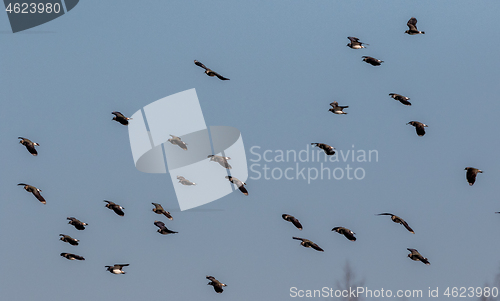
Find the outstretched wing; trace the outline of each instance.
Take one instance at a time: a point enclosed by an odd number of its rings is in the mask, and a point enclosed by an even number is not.
[[[314,249],[318,251],[324,252],[325,251],[316,244],[317,243],[310,242],[310,246]]]
[[[163,222],[159,221],[155,221],[154,224],[161,229],[166,228],[165,224]]]
[[[413,230],[407,223],[407,222],[400,218],[401,222],[402,225],[410,232],[414,234],[415,234]]]
[[[195,65],[196,65],[206,70],[208,69],[205,65],[200,62],[196,60],[194,60]]]
[[[41,196],[40,191],[39,189],[35,189],[33,192],[33,194],[41,203],[46,204],[46,200]]]
[[[411,17],[407,23],[408,28],[409,26],[410,31],[418,31],[416,26],[417,22],[417,19],[413,17],[412,18]]]
[[[354,42],[359,42],[359,39],[355,37],[348,37],[348,38],[350,41],[356,43]]]
[[[229,80],[229,79],[224,77],[216,72],[212,71],[214,74],[215,75],[221,80]]]

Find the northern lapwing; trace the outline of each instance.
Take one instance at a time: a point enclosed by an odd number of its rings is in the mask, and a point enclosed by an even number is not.
[[[348,229],[344,227],[335,227],[330,231],[334,231],[345,236],[348,240],[352,241],[356,241],[356,237],[354,235],[355,233],[349,229]]]
[[[404,105],[411,106],[411,103],[409,102],[410,98],[399,94],[394,93],[390,93],[389,96],[398,101]]]
[[[205,74],[206,74],[211,77],[217,76],[220,80],[229,80],[229,79],[224,77],[216,72],[208,68],[203,64],[200,62],[196,60],[194,60],[194,63],[198,66],[204,69],[205,69]]]
[[[60,234],[61,237],[60,238],[61,241],[66,242],[70,244],[75,246],[79,244],[79,240],[71,237],[71,236],[63,234]]]
[[[330,106],[333,107],[329,109],[329,111],[335,114],[348,114],[342,110],[349,107],[350,106],[339,106],[337,101],[333,101],[335,102],[330,103]]]
[[[314,146],[318,147],[324,151],[326,155],[334,155],[335,153],[335,148],[329,145],[322,143],[311,143],[311,145],[316,145]]]
[[[18,186],[25,186],[23,187],[27,192],[31,192],[41,203],[46,204],[46,200],[42,197],[40,193],[42,190],[39,189],[34,186],[23,183],[19,183]]]
[[[179,232],[173,231],[168,229],[163,222],[159,221],[155,221],[154,223],[159,229],[158,228],[157,232],[164,235],[170,234],[177,233]]]
[[[34,156],[37,156],[38,154],[36,148],[35,150],[35,146],[39,146],[39,144],[32,141],[26,138],[20,137],[18,137],[18,139],[22,139],[18,142],[25,146],[28,151]]]
[[[222,283],[212,276],[206,276],[206,280],[207,279],[211,281],[206,285],[212,285],[214,288],[215,292],[220,293],[224,292],[223,291],[223,287],[227,286],[226,284]]]
[[[304,229],[303,228],[301,224],[298,219],[291,215],[287,214],[282,214],[282,218],[286,221],[291,222],[294,226],[300,230]]]
[[[223,167],[227,169],[232,169],[231,165],[226,161],[232,159],[229,157],[225,157],[217,155],[208,155],[207,158],[210,158],[210,161],[214,161],[218,163]]]
[[[169,135],[173,138],[168,139],[167,141],[171,143],[171,144],[178,145],[181,149],[186,150],[188,150],[187,145],[187,143],[183,142],[180,137],[175,136],[173,135]]]
[[[110,209],[114,211],[117,215],[122,216],[124,216],[123,208],[124,210],[125,208],[111,201],[104,200],[107,204],[106,203],[105,207]]]
[[[177,176],[177,178],[182,185],[191,186],[191,185],[195,185],[197,184],[186,179],[182,176]]]
[[[410,232],[414,234],[416,233],[412,230],[412,229],[407,223],[406,221],[405,221],[401,218],[397,216],[390,213],[381,213],[376,215],[390,215],[393,222],[398,223],[402,225]]]
[[[116,264],[112,266],[104,266],[108,269],[106,270],[114,274],[123,274],[127,273],[123,271],[122,268],[126,266],[129,266],[129,264]]]
[[[318,251],[324,252],[324,250],[317,245],[317,244],[307,239],[296,237],[291,237],[296,240],[301,240],[301,245],[307,248],[312,248]]]
[[[151,210],[157,214],[162,214],[166,216],[169,220],[173,220],[173,218],[169,212],[165,210],[164,209],[161,204],[155,203],[151,203],[156,207]]]
[[[425,127],[429,127],[427,125],[417,121],[411,121],[407,123],[408,124],[414,126],[416,130],[417,135],[420,136],[424,136],[425,134]]]
[[[385,61],[380,60],[370,56],[362,56],[364,62],[365,62],[372,65],[373,66],[379,66]]]
[[[424,258],[416,249],[408,248],[406,249],[411,252],[408,256],[411,259],[415,261],[420,261],[423,263],[427,265],[430,265],[430,263],[427,258]]]
[[[60,256],[67,258],[69,260],[85,260],[85,258],[81,256],[75,254],[69,253],[61,253]]]
[[[129,123],[128,119],[129,120],[133,119],[125,116],[121,113],[117,111],[115,111],[111,113],[116,116],[111,120],[114,120],[122,124],[123,125],[128,125]]]
[[[370,45],[365,43],[360,42],[358,38],[356,37],[347,37],[350,41],[350,43],[345,46],[347,46],[353,49],[358,49],[367,48],[362,45]]]
[[[229,180],[231,183],[235,184],[242,193],[247,196],[248,194],[248,192],[244,186],[247,184],[234,177],[230,176],[226,176],[225,178]]]
[[[410,35],[423,34],[425,34],[425,32],[424,31],[420,31],[418,30],[416,25],[417,23],[417,19],[413,17],[412,18],[411,17],[407,23],[408,28],[409,26],[409,30],[407,30],[404,32]]]
[[[73,217],[67,217],[67,220],[69,220],[68,224],[70,224],[74,226],[77,230],[84,230],[85,228],[88,224],[81,221]]]

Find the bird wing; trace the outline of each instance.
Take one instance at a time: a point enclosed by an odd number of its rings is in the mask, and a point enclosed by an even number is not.
[[[324,252],[322,251],[325,251],[316,244],[316,243],[310,242],[310,246],[314,249],[318,251]]]
[[[355,37],[348,37],[349,40],[354,43],[359,42],[359,39]]]
[[[477,174],[477,170],[472,168],[469,168],[467,171],[466,176],[468,182],[471,187],[475,182]]]
[[[224,77],[216,72],[212,71],[214,74],[215,75],[221,80],[229,80],[229,79]]]
[[[425,131],[424,127],[422,123],[419,123],[415,126],[416,130],[418,136],[423,136],[425,135]]]
[[[129,264],[117,264],[114,266],[118,266],[120,269],[125,266],[129,266]]]
[[[113,208],[112,208],[114,212],[120,216],[124,216],[124,213],[122,209],[123,207],[116,205],[118,206],[113,206]]]
[[[205,65],[200,62],[196,60],[194,60],[195,65],[196,65],[206,70],[208,69]]]
[[[248,195],[248,192],[246,188],[242,185],[240,187],[239,185],[239,189],[244,195]]]
[[[170,213],[170,212],[163,210],[163,214],[170,220],[173,220],[173,218]]]
[[[292,237],[293,239],[298,240],[305,241],[306,239],[301,238],[297,237]]]
[[[298,219],[294,218],[296,217],[290,216],[291,221],[290,219],[290,221],[294,224],[294,226],[300,230],[302,230],[302,226]]]
[[[353,232],[351,230],[347,229],[344,231],[344,235],[348,240],[352,241],[356,241],[356,237],[355,237]]]
[[[46,204],[46,200],[41,196],[40,191],[41,190],[36,189],[32,192],[33,194],[41,203]]]
[[[161,229],[166,228],[165,224],[163,222],[159,221],[155,221],[154,224]]]
[[[338,103],[339,102],[335,101],[331,103],[330,102],[330,106],[332,106],[334,108],[338,107]]]
[[[227,159],[231,159],[227,157],[226,158],[222,157],[219,157],[218,155],[217,160],[221,166],[222,166],[228,169],[232,169],[231,165],[227,162]]]
[[[380,214],[376,214],[379,215],[388,215],[393,216],[393,214],[389,213],[382,213]]]
[[[401,218],[400,217],[401,223],[409,232],[410,232],[414,234],[414,232],[412,228],[408,225],[406,221],[405,221]]]
[[[162,208],[161,204],[156,203],[152,203],[155,207],[155,209],[159,210],[163,210],[163,206]]]
[[[112,114],[113,114],[117,117],[122,118],[126,118],[122,113],[117,111],[113,111]]]
[[[410,31],[418,31],[416,26],[417,22],[417,19],[413,17],[412,18],[411,17],[407,23],[408,28],[409,26]]]

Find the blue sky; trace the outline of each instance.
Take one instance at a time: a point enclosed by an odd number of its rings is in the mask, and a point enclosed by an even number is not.
[[[128,300],[163,298],[178,300],[288,300],[290,286],[306,289],[334,287],[347,260],[368,288],[396,290],[480,286],[493,279],[499,270],[497,229],[500,224],[497,184],[500,180],[498,126],[499,42],[496,22],[500,4],[495,1],[379,1],[160,1],[107,3],[100,1],[82,1],[68,14],[25,32],[11,34],[7,15],[0,16],[2,104],[0,126],[3,148],[0,213],[0,279],[2,295],[6,300],[58,300],[70,297],[74,300]],[[249,171],[247,198],[238,191],[196,210],[180,212],[169,175],[139,173],[134,166],[126,127],[112,121],[112,110],[130,115],[153,101],[195,87],[207,125],[233,126],[242,132],[249,167],[256,163],[250,149],[258,145],[263,150],[302,150],[312,142],[325,142],[341,150],[378,150],[379,162],[349,163],[352,168],[363,168],[367,175],[361,180],[255,180]],[[156,232],[151,202],[161,203],[175,218],[164,223],[179,234],[163,236]],[[15,184],[23,182],[39,187],[48,204],[43,205]],[[373,215],[387,211],[403,217],[416,232],[415,236],[386,217]],[[16,140],[19,135],[40,143],[38,157],[33,157]],[[212,275],[229,285],[220,296],[206,285],[205,275]],[[232,80],[224,81],[208,77],[192,62],[196,59]],[[484,170],[471,188],[464,179],[466,165]],[[409,17],[416,17],[425,35],[404,35]],[[324,253],[301,247],[291,236],[305,237],[322,246]],[[357,242],[350,242],[330,229],[343,225],[357,233]],[[406,248],[417,248],[431,263],[430,267],[410,260]],[[127,275],[111,275],[103,266],[128,262]],[[425,137],[418,137],[408,122],[414,119],[429,124]],[[296,216],[305,228],[301,232],[280,218],[284,212]],[[349,106],[347,116],[328,113],[330,101]],[[85,231],[78,231],[66,223],[70,215],[90,224]],[[371,45],[356,51],[345,46],[352,35]],[[398,93],[411,97],[412,106],[407,108],[389,97],[388,93]],[[103,206],[108,199],[126,208],[122,218]],[[80,239],[80,245],[75,247],[57,240],[60,232]],[[58,254],[69,251],[86,257],[82,262],[68,261]],[[295,162],[258,162],[280,170],[295,166]],[[375,68],[360,60],[364,54],[386,61]],[[317,163],[298,162],[305,168],[319,167]],[[328,166],[345,168],[347,162],[335,162]]]

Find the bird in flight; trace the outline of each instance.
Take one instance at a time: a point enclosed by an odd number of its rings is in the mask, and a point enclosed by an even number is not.
[[[191,185],[195,185],[197,184],[186,179],[182,176],[177,176],[177,178],[181,184],[189,186]]]
[[[380,66],[384,61],[368,56],[362,56],[363,60],[364,61],[369,64],[373,65],[374,66]]]
[[[417,121],[411,121],[407,123],[407,125],[409,124],[415,127],[417,135],[420,136],[424,136],[425,134],[425,127],[429,127],[427,125]]]
[[[129,264],[116,264],[112,266],[105,266],[109,272],[110,272],[114,274],[124,274],[127,272],[125,272],[121,269],[125,266],[129,266]]]
[[[205,69],[205,74],[206,74],[211,77],[217,76],[220,80],[229,80],[229,79],[224,77],[216,72],[208,68],[203,64],[200,62],[196,60],[194,60],[194,63],[198,66],[204,69]]]
[[[67,258],[69,260],[85,260],[85,258],[81,256],[75,254],[69,253],[61,253],[60,256]]]
[[[159,221],[155,221],[154,223],[159,229],[158,228],[157,232],[164,235],[170,234],[177,233],[179,232],[173,231],[168,229],[163,222]]]
[[[68,235],[64,234],[60,234],[58,235],[62,237],[58,240],[61,240],[68,243],[73,246],[78,246],[78,244],[79,240]]]
[[[75,246],[79,244],[79,240],[71,237],[71,236],[63,234],[60,234],[61,237],[60,238],[61,241],[66,242],[70,244]]]
[[[303,229],[301,224],[298,219],[291,215],[287,214],[282,214],[282,218],[286,221],[291,222],[294,226],[300,230],[302,230]]]
[[[30,185],[23,183],[19,183],[18,186],[25,186],[23,187],[27,192],[31,192],[41,203],[46,204],[46,200],[42,197],[40,193],[42,190],[39,189],[31,185]]]
[[[330,106],[333,107],[329,109],[329,111],[335,114],[348,114],[345,112],[343,112],[343,109],[350,107],[348,106],[339,106],[337,101],[333,101],[335,102],[330,103]]]
[[[229,180],[231,183],[235,184],[238,188],[244,195],[248,195],[248,192],[244,186],[247,184],[234,177],[230,176],[226,176],[225,178]]]
[[[161,204],[155,203],[151,203],[156,207],[151,210],[157,214],[162,214],[166,216],[169,220],[173,220],[173,218],[169,212],[165,210],[164,209]]]
[[[70,224],[74,226],[77,230],[84,230],[85,228],[88,224],[81,221],[73,217],[68,217],[67,220],[69,220],[68,224]]]
[[[391,216],[391,220],[396,223],[402,224],[408,231],[414,234],[415,234],[414,232],[406,222],[401,218],[397,216],[390,213],[381,213],[376,215],[389,215]]]
[[[210,158],[210,161],[214,161],[217,162],[223,167],[227,169],[232,169],[231,165],[226,161],[232,159],[229,157],[225,157],[217,155],[208,155],[207,158]]]
[[[122,216],[124,216],[123,208],[124,210],[125,208],[115,203],[110,201],[104,200],[107,204],[104,206],[114,211],[117,215]]]
[[[355,233],[349,229],[348,229],[344,227],[335,227],[330,231],[334,231],[340,234],[343,234],[348,240],[352,241],[356,241],[356,237],[354,235]]]
[[[423,34],[425,34],[425,32],[424,31],[420,31],[418,30],[416,25],[417,23],[417,19],[413,17],[412,18],[411,17],[407,23],[408,28],[409,26],[409,30],[407,30],[404,32],[410,35]]]
[[[476,168],[471,167],[467,167],[463,170],[466,170],[466,178],[470,186],[471,186],[475,183],[477,174],[479,173],[483,173],[483,171]]]
[[[181,149],[186,150],[188,150],[187,145],[187,143],[183,142],[180,137],[175,136],[173,135],[169,135],[173,138],[168,139],[167,141],[171,143],[171,144],[178,145]]]
[[[345,46],[347,46],[353,49],[358,49],[367,48],[362,45],[370,45],[365,43],[360,42],[358,38],[356,37],[348,37],[348,38],[350,41],[350,43]]]
[[[296,240],[301,240],[301,245],[307,248],[312,248],[318,251],[323,252],[325,251],[321,248],[315,243],[307,239],[296,237],[291,237]]]
[[[326,154],[327,155],[334,155],[335,153],[335,148],[329,145],[322,143],[311,143],[311,145],[314,145],[318,147],[323,150]]]
[[[115,111],[111,113],[115,115],[112,120],[114,120],[122,124],[123,125],[128,125],[129,123],[128,119],[129,120],[133,119],[132,118],[126,117],[121,113],[117,111]]]
[[[35,150],[35,146],[39,146],[39,144],[31,141],[31,140],[22,137],[18,137],[18,139],[22,139],[19,142],[26,147],[26,148],[33,156],[37,156],[38,154],[36,148]]]
[[[393,93],[388,94],[394,99],[398,101],[404,105],[411,106],[411,103],[407,100],[410,100],[411,99],[407,97],[399,94]]]
[[[427,265],[430,265],[430,263],[427,258],[424,258],[416,249],[408,248],[406,249],[411,252],[408,256],[411,259],[415,261],[420,261]]]
[[[228,286],[226,284],[222,283],[212,276],[206,276],[206,279],[210,280],[212,282],[210,282],[206,285],[212,285],[214,288],[215,292],[220,293],[224,292],[222,287]]]

